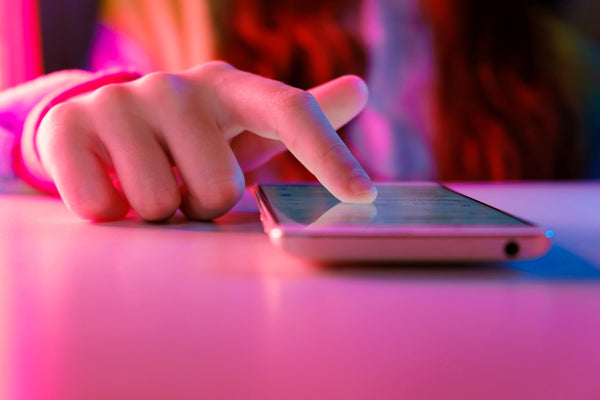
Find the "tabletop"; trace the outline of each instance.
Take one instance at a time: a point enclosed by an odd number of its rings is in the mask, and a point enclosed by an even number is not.
[[[167,224],[147,224],[133,217],[110,223],[89,223],[72,216],[59,200],[27,192],[6,190],[0,196],[0,399],[372,399],[494,398],[596,399],[600,389],[600,181],[561,183],[451,184],[456,190],[551,229],[555,234],[549,254],[532,261],[479,264],[353,264],[326,266],[288,255],[271,245],[262,230],[254,200],[247,194],[231,213],[213,222],[187,222],[178,214]]]

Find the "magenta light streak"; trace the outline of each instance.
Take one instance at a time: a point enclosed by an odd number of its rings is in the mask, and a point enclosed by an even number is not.
[[[38,6],[36,0],[0,0],[0,89],[10,87],[40,75],[42,71]]]

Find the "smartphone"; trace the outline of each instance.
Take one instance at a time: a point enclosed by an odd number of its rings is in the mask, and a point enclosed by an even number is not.
[[[264,228],[273,244],[296,256],[322,261],[490,261],[530,259],[539,257],[546,253],[551,245],[551,232],[531,223],[454,191],[440,183],[432,182],[377,184],[378,196],[372,204],[341,203],[321,185],[308,183],[283,184],[279,183],[255,185],[253,191],[258,203]]]

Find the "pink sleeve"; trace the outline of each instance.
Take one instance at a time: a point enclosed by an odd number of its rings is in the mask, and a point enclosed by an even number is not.
[[[22,146],[30,146],[37,153],[34,146],[36,131],[42,119],[52,107],[71,98],[94,90],[108,84],[128,82],[139,78],[139,74],[130,70],[115,70],[92,73],[76,70],[71,70],[54,73],[0,93],[0,127],[14,135],[13,158],[13,168],[17,175],[36,188],[49,193],[57,193],[53,183],[41,180],[25,168],[21,150]]]

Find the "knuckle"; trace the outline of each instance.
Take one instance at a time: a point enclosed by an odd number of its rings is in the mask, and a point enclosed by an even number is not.
[[[145,76],[139,80],[139,84],[151,91],[162,93],[180,90],[183,86],[183,79],[177,75],[171,73],[163,72],[154,72]]]
[[[112,214],[114,214],[114,199],[107,193],[100,192],[95,194],[94,198],[92,199],[78,195],[78,193],[72,193],[67,197],[62,197],[69,210],[84,219],[93,220],[102,220],[109,219]]]
[[[283,112],[284,114],[291,113],[306,112],[306,110],[314,110],[318,105],[313,95],[306,91],[291,87],[285,87],[272,97],[272,105],[274,110]]]
[[[195,103],[196,94],[186,78],[182,75],[163,72],[155,72],[147,75],[140,79],[136,84],[142,95],[144,101],[154,108],[160,115],[164,109],[167,104],[169,110],[178,110],[183,113],[191,111],[190,109]]]
[[[207,70],[224,71],[233,70],[234,68],[232,65],[224,61],[220,60],[214,60],[203,64],[202,67],[206,68]]]
[[[44,117],[43,122],[53,121],[51,123],[52,125],[59,124],[61,125],[71,120],[73,116],[76,111],[76,107],[74,107],[72,102],[64,102],[56,105],[51,108]]]
[[[78,106],[70,102],[65,102],[52,107],[44,117],[41,122],[36,135],[36,144],[40,152],[45,153],[47,150],[53,153],[57,150],[67,148],[71,148],[75,146],[75,141],[78,140],[78,127],[81,116],[81,112]]]
[[[109,110],[121,110],[126,109],[129,105],[131,101],[131,93],[129,88],[124,84],[110,84],[95,90],[91,97],[94,105],[96,109],[111,111]]]
[[[347,147],[342,141],[335,143],[331,144],[323,148],[321,152],[321,157],[326,164],[331,164],[341,159],[347,158],[349,151]]]
[[[219,75],[223,73],[235,70],[235,68],[230,64],[224,61],[218,60],[214,60],[202,64],[189,70],[190,73],[196,76],[205,76],[209,79],[213,79],[214,77]]]
[[[229,64],[223,61],[211,61],[200,65],[186,72],[182,75],[192,83],[192,85],[197,92],[207,94],[212,98],[216,97],[217,88],[222,87],[227,83],[237,70]]]
[[[65,102],[53,106],[42,119],[39,129],[43,131],[57,132],[58,131],[68,130],[74,128],[80,117],[80,109],[73,103],[69,102]]]

